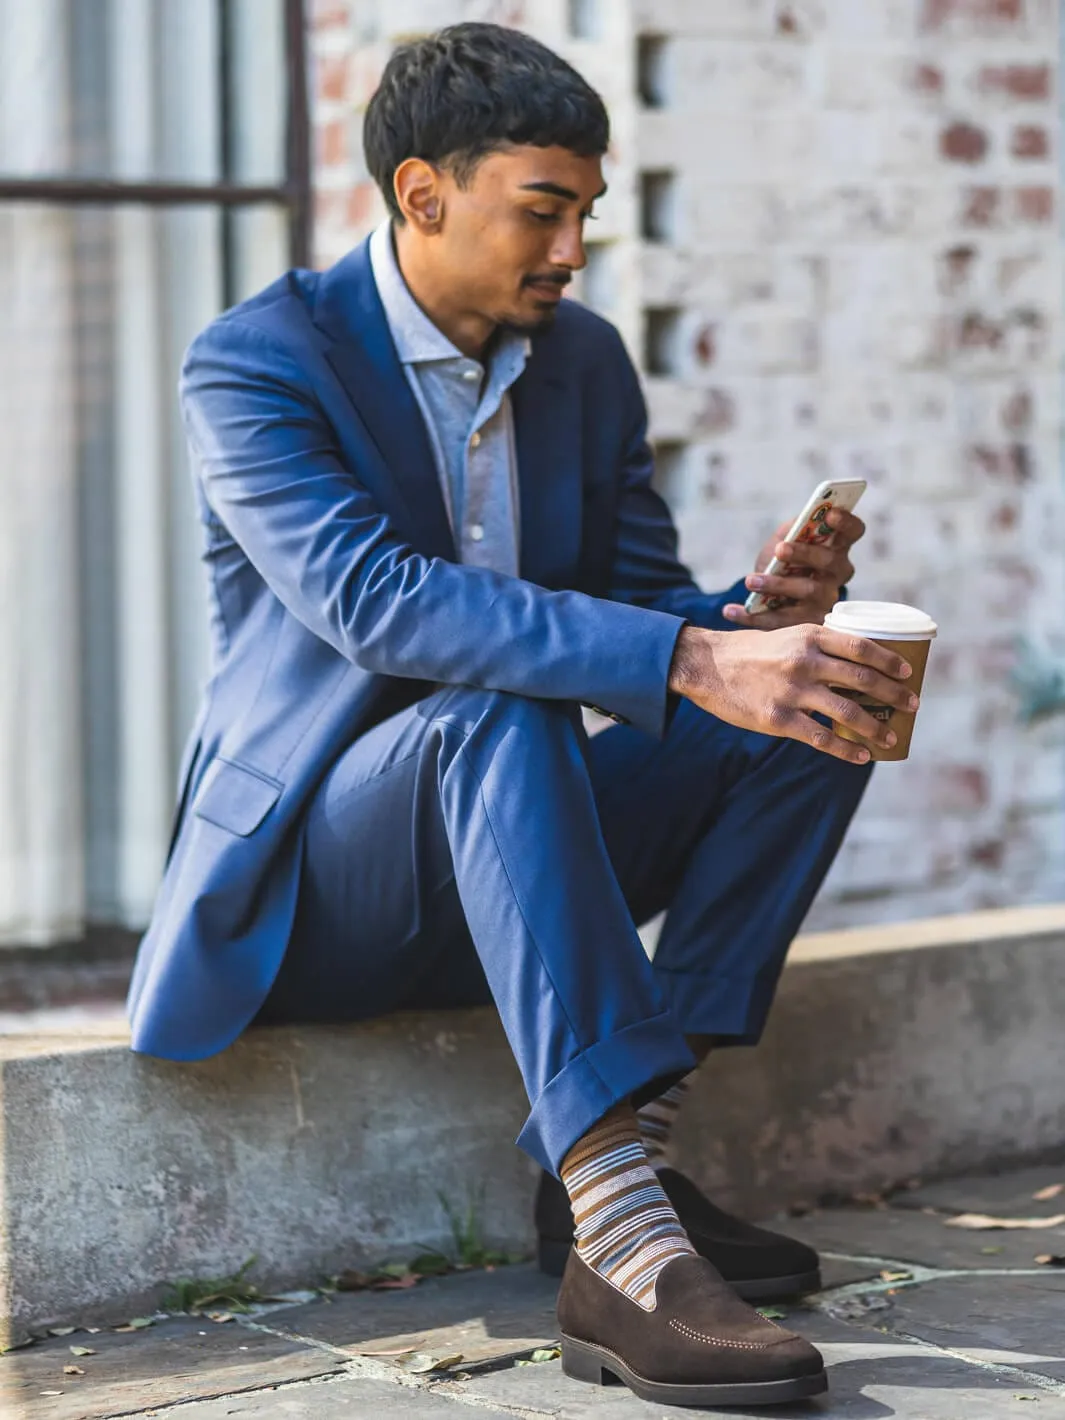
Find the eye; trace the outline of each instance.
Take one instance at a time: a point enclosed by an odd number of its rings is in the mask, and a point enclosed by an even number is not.
[[[540,222],[545,223],[552,223],[559,220],[559,214],[552,212],[544,212],[533,209],[528,209],[531,217]]]

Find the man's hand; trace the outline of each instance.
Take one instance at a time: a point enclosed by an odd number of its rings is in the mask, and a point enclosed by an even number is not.
[[[906,661],[871,640],[819,626],[805,625],[757,634],[746,632],[716,632],[685,625],[678,638],[668,687],[720,719],[744,729],[798,740],[840,759],[859,764],[869,761],[869,749],[840,737],[810,717],[816,712],[843,725],[870,743],[890,749],[897,737],[855,702],[836,692],[835,686],[869,695],[880,703],[913,712],[919,703],[903,682],[913,672]]]
[[[839,598],[839,591],[855,573],[849,555],[850,548],[865,534],[865,524],[857,516],[842,509],[832,509],[825,519],[833,531],[832,538],[821,542],[797,543],[784,540],[792,524],[783,524],[758,556],[754,573],[745,579],[748,590],[787,598],[789,603],[774,611],[768,610],[752,616],[740,604],[729,604],[723,610],[724,616],[737,625],[765,631],[802,624],[820,624]],[[787,565],[788,575],[764,576],[764,571],[774,554]]]

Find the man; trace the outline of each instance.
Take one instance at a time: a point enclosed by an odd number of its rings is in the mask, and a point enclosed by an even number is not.
[[[792,603],[753,622],[738,604],[745,586],[705,595],[677,559],[674,527],[654,491],[639,383],[614,329],[561,295],[584,261],[583,229],[600,195],[609,124],[600,99],[570,67],[527,36],[489,25],[459,25],[396,52],[365,117],[367,159],[390,207],[390,221],[327,273],[294,272],[216,321],[190,348],[182,383],[213,602],[214,670],[185,762],[173,851],[130,991],[135,1050],[189,1060],[221,1050],[253,1021],[357,1020],[395,1009],[496,1002],[532,1104],[519,1142],[549,1173],[537,1206],[545,1262],[566,1267],[559,1303],[566,1371],[595,1381],[615,1373],[646,1398],[685,1405],[790,1400],[825,1388],[822,1360],[810,1345],[760,1318],[720,1276],[751,1297],[817,1283],[816,1255],[719,1212],[681,1175],[655,1172],[684,1081],[710,1046],[758,1039],[788,945],[837,849],[867,779],[868,749],[832,734],[829,717],[882,744],[886,731],[834,688],[872,691],[887,704],[909,706],[905,663],[874,645],[820,627],[852,571],[847,550],[863,531],[856,517],[834,515],[834,547],[778,547],[796,575],[745,580]],[[644,954],[635,925],[669,907],[654,964]],[[588,740],[579,706],[598,706],[620,723]]]

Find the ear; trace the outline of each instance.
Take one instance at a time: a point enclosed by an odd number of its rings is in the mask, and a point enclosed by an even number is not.
[[[441,189],[441,174],[434,165],[421,158],[408,158],[396,169],[393,178],[394,191],[398,205],[407,223],[426,235],[431,235],[439,231],[443,216],[443,197]]]

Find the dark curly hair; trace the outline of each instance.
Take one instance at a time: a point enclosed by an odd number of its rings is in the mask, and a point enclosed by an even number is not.
[[[364,149],[368,168],[380,188],[393,217],[402,220],[392,185],[395,171],[407,158],[418,157],[447,168],[463,186],[483,157],[510,144],[563,147],[583,157],[605,154],[609,143],[609,119],[602,99],[577,71],[547,47],[522,32],[489,23],[461,23],[395,49],[364,115]]]

